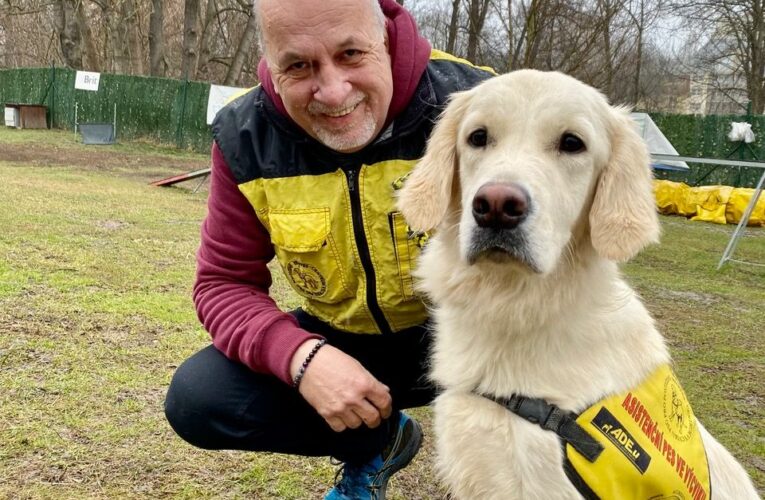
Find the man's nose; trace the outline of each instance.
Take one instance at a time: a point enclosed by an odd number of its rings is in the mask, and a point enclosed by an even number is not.
[[[314,99],[327,106],[341,106],[345,104],[348,96],[352,89],[352,85],[347,78],[346,72],[336,66],[328,65],[321,68],[318,75],[317,82],[318,87],[314,93]]]

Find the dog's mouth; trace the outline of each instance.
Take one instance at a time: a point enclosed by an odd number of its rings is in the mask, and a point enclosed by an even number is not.
[[[473,232],[471,243],[466,256],[469,264],[473,265],[482,261],[486,261],[498,264],[520,264],[536,272],[541,272],[529,250],[528,242],[523,232],[518,229],[493,229],[476,227]]]

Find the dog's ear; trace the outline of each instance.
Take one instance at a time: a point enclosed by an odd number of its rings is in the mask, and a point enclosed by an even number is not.
[[[461,121],[470,99],[470,93],[460,92],[452,95],[446,108],[438,120],[428,142],[425,155],[417,164],[406,180],[403,187],[398,193],[398,206],[411,229],[420,232],[428,231],[436,227],[445,216],[451,199],[454,178],[457,174],[457,135]]]
[[[611,132],[611,155],[607,165],[600,174],[589,215],[592,244],[599,255],[610,260],[622,262],[630,259],[648,244],[658,242],[660,230],[652,184],[652,174],[650,166],[650,158],[646,145],[636,131],[635,126],[626,109],[616,107]]]

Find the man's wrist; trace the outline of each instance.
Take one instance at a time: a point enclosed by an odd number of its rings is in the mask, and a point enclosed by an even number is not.
[[[293,353],[290,363],[289,373],[291,382],[294,384],[294,379],[298,374],[304,362],[312,351],[320,342],[325,341],[325,339],[310,338],[302,343]]]
[[[298,389],[302,380],[306,370],[316,354],[322,346],[326,345],[326,339],[321,339],[314,345],[305,358],[299,367],[297,373],[294,377],[292,382],[293,388]]]

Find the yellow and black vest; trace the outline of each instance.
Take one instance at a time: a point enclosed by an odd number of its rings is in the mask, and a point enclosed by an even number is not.
[[[583,497],[588,500],[709,500],[711,493],[710,477],[704,446],[696,420],[684,392],[668,364],[657,368],[643,383],[629,391],[602,399],[578,414],[566,411],[539,398],[532,398],[513,394],[508,398],[476,393],[501,405],[524,419],[558,435],[564,449],[564,472]]]
[[[451,92],[467,89],[491,76],[490,72],[435,50],[410,104],[374,142],[357,153],[343,154],[331,150],[308,136],[286,117],[278,113],[264,91],[258,87],[233,101],[219,112],[213,125],[213,135],[240,189],[269,233],[279,262],[293,289],[304,298],[303,309],[339,330],[357,333],[389,333],[420,324],[426,320],[426,308],[415,295],[410,272],[419,249],[415,241],[408,238],[406,223],[394,206],[393,183],[411,170],[422,154],[435,121]]]
[[[711,493],[710,479],[706,455],[696,420],[683,389],[669,366],[665,365],[655,370],[639,387],[625,393],[609,397],[589,407],[576,418],[576,422],[605,448],[593,463],[581,455],[570,444],[566,445],[566,473],[585,498],[659,500],[709,500]]]

